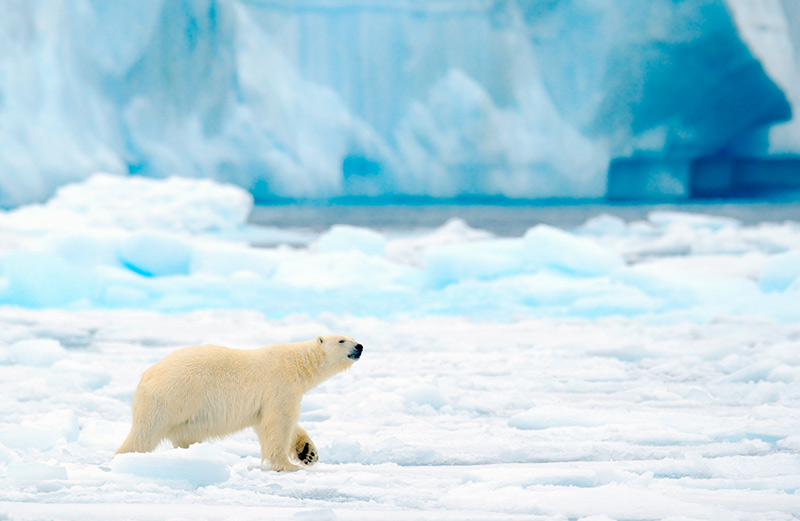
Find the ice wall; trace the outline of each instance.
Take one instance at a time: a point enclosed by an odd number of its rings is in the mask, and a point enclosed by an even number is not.
[[[176,175],[226,180],[245,187],[258,198],[324,198],[348,195],[379,195],[551,197],[596,197],[605,194],[607,166],[612,157],[641,154],[694,156],[712,153],[757,154],[800,151],[800,128],[793,121],[767,134],[761,125],[791,118],[790,102],[800,102],[797,78],[800,24],[795,0],[670,0],[597,2],[589,0],[347,0],[339,3],[322,0],[117,0],[37,0],[0,3],[0,206],[46,199],[57,186],[101,170],[158,177]]]

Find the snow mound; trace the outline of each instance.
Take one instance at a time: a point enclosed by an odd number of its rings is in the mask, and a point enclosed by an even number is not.
[[[86,227],[131,230],[149,229],[177,233],[184,232],[193,234],[232,231],[244,225],[252,207],[253,199],[247,192],[237,187],[208,180],[198,180],[173,177],[165,179],[152,179],[140,177],[124,177],[99,173],[82,182],[63,186],[43,205],[32,205],[0,214],[0,228],[21,229],[27,231],[74,230]]]
[[[59,341],[51,339],[32,339],[17,341],[9,347],[9,352],[13,360],[17,363],[22,365],[37,366],[50,366],[63,359],[67,356],[67,352],[60,343]]]
[[[129,453],[116,455],[111,463],[112,472],[124,474],[132,474],[140,477],[151,478],[169,483],[188,483],[191,487],[196,488],[222,483],[230,479],[230,471],[227,463],[220,455],[218,450],[209,445],[198,444],[185,449],[176,449],[151,453]]]

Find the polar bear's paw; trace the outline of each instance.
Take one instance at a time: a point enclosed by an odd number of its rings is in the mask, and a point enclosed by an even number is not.
[[[307,466],[310,466],[314,464],[318,461],[318,454],[316,448],[312,442],[308,441],[301,446],[303,447],[298,446],[298,450],[297,455],[299,461]]]

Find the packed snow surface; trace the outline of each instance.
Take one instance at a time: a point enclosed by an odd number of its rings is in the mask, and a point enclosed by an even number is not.
[[[438,229],[390,233],[338,225],[323,233],[253,228],[245,222],[252,201],[242,190],[205,181],[128,179],[102,175],[63,190],[46,204],[0,213],[0,404],[0,519],[86,521],[116,519],[175,520],[337,519],[548,520],[788,520],[800,517],[800,223],[788,222],[744,226],[733,219],[662,211],[639,223],[603,216],[570,231],[538,225],[519,237],[498,237],[455,220]],[[261,471],[258,441],[250,431],[180,450],[163,445],[153,453],[112,456],[130,428],[130,399],[143,370],[176,349],[208,342],[245,349],[307,339],[324,333],[348,334],[366,346],[361,361],[304,396],[300,421],[320,449],[320,464],[291,475]]]
[[[0,310],[2,417],[0,421],[0,514],[14,520],[56,518],[62,520],[155,519],[239,520],[262,519],[563,519],[790,520],[800,516],[800,349],[800,327],[756,319],[720,319],[704,324],[649,325],[633,319],[518,319],[508,323],[482,322],[453,316],[395,320],[328,314],[272,320],[248,311],[202,311],[172,315],[138,311],[36,311],[7,308]],[[243,348],[311,338],[324,332],[347,332],[365,345],[364,356],[354,366],[306,395],[300,420],[320,450],[320,464],[292,475],[261,471],[258,440],[251,431],[180,450],[163,444],[155,453],[112,456],[130,428],[130,398],[142,371],[176,348],[208,342]]]

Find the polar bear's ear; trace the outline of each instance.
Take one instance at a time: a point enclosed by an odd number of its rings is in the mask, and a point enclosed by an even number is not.
[[[318,336],[317,338],[317,342],[320,344],[322,344],[324,343],[324,339],[323,336]]]

